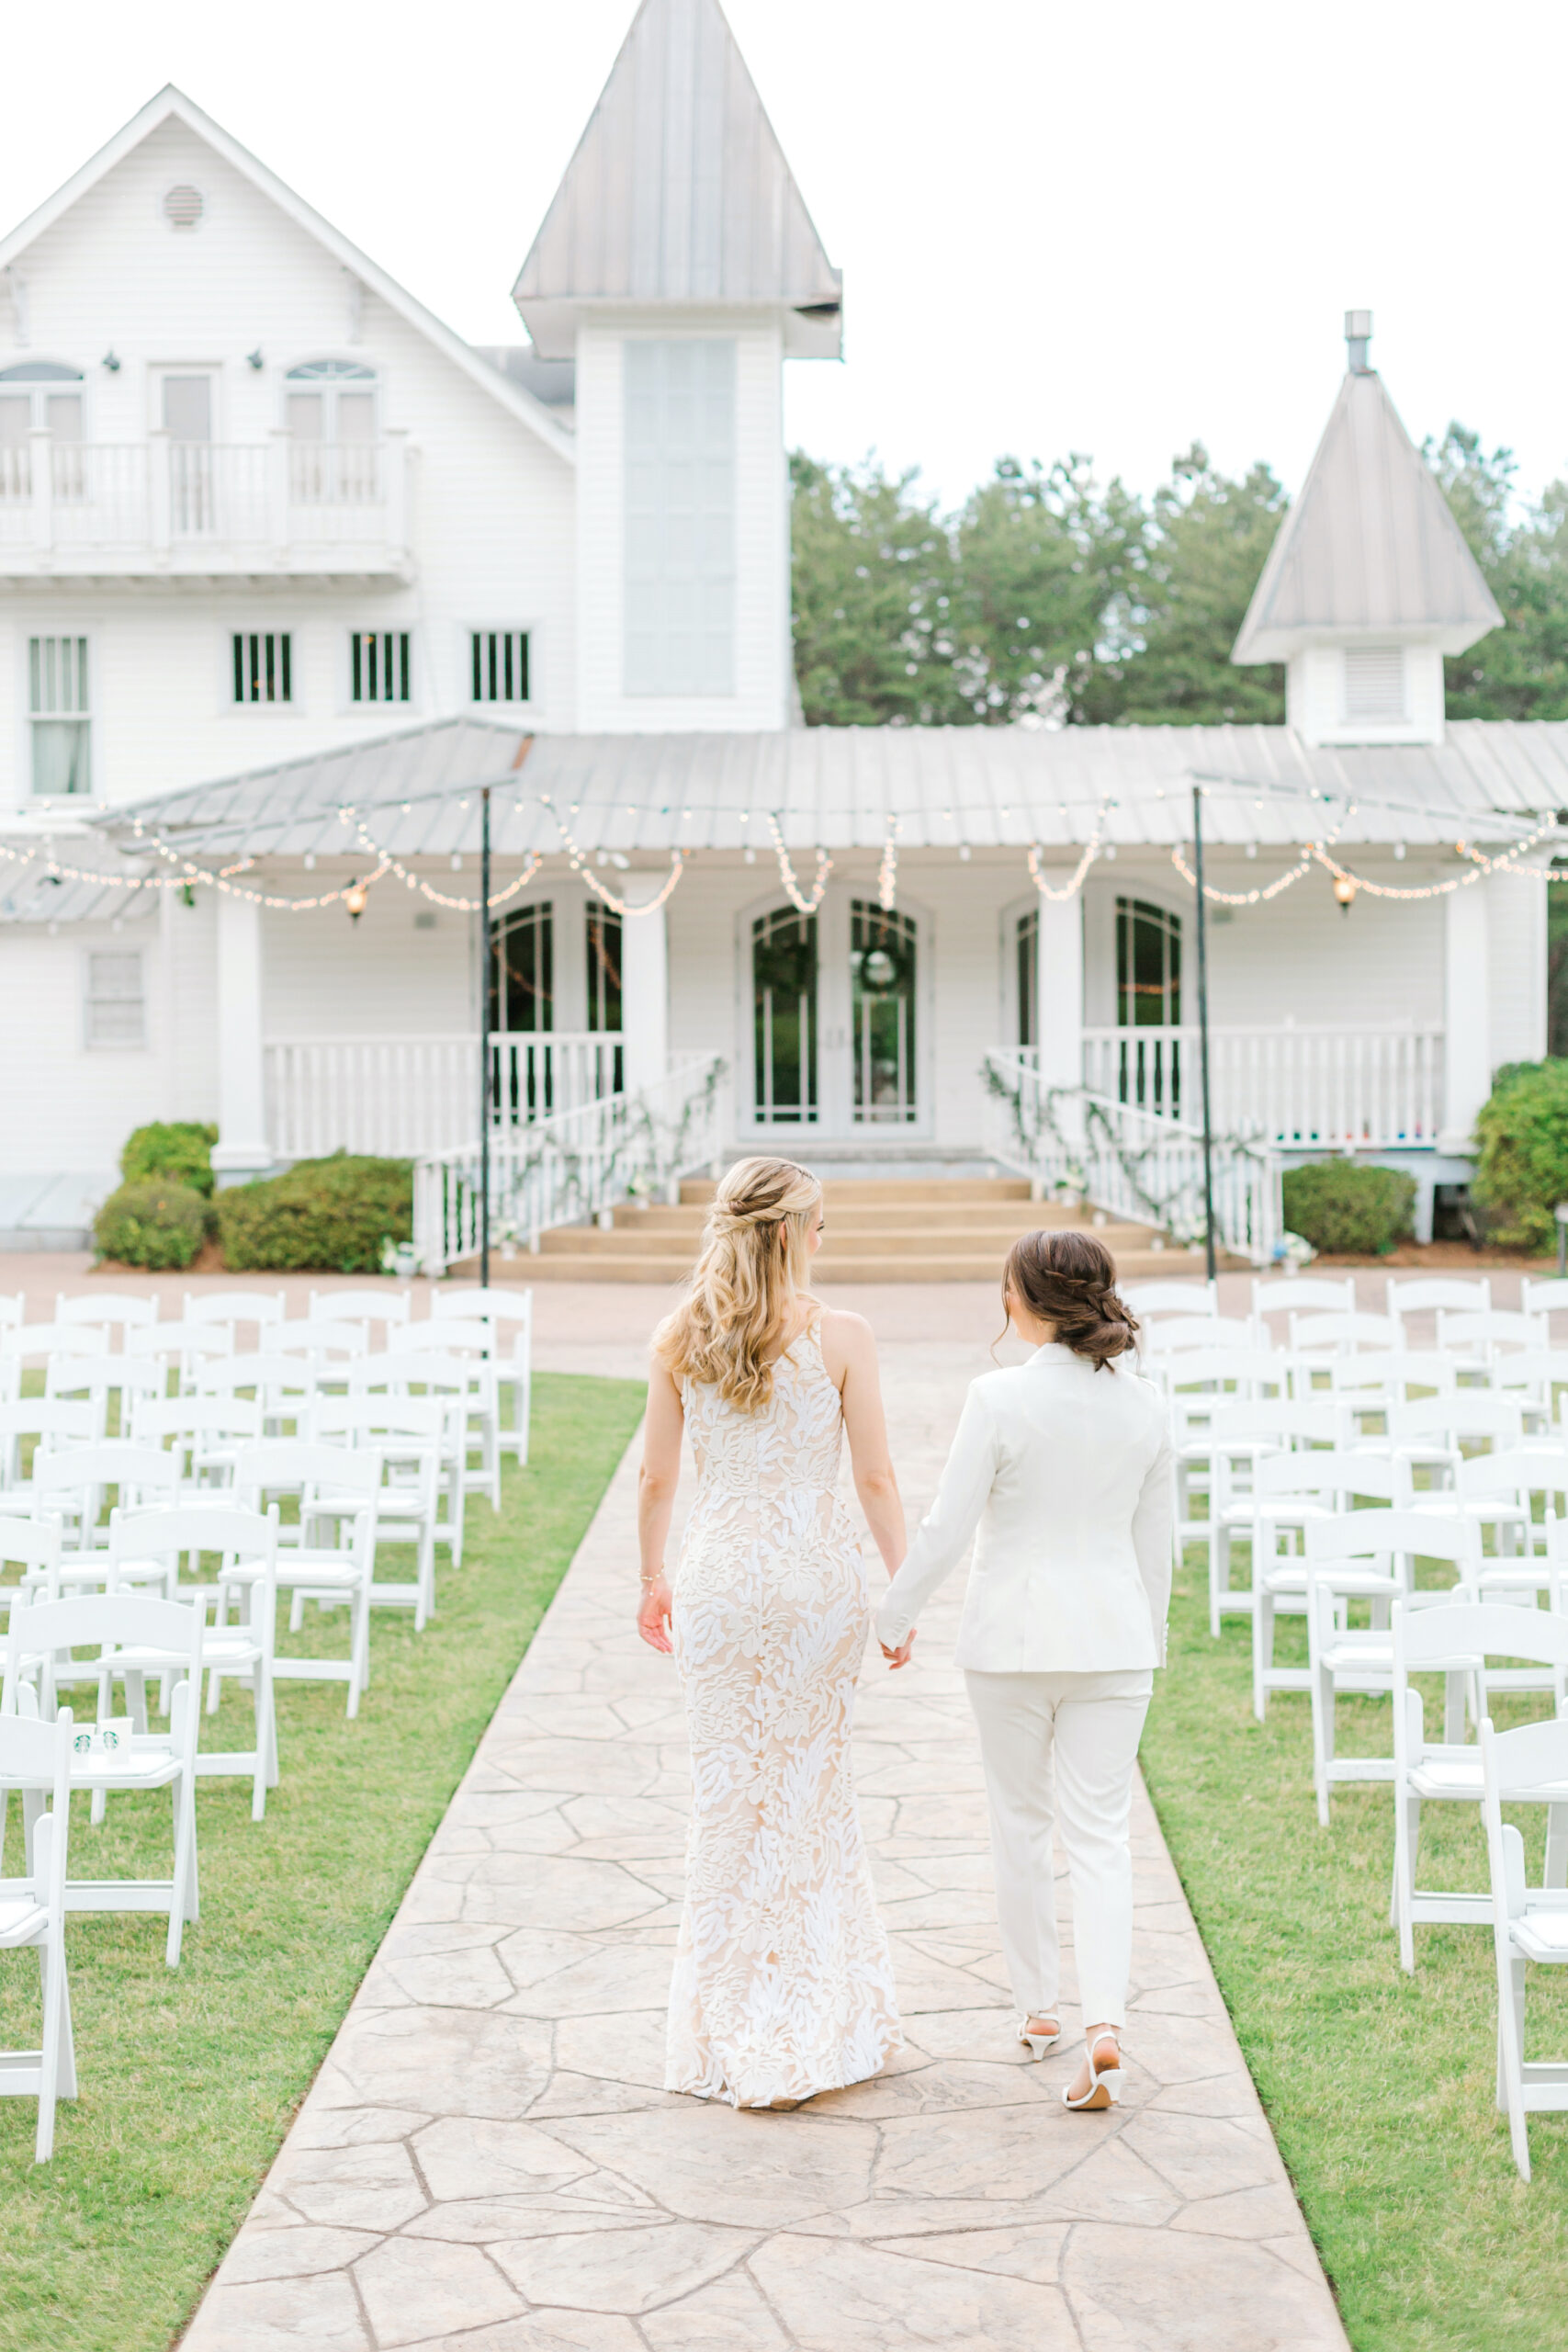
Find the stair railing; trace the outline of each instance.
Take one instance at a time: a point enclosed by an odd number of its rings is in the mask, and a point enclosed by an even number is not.
[[[1200,1129],[1082,1088],[1048,1087],[1028,1056],[997,1049],[986,1055],[981,1072],[986,1092],[986,1148],[992,1157],[1030,1179],[1038,1198],[1079,1199],[1116,1217],[1153,1225],[1179,1244],[1200,1241],[1204,1232],[1202,1137]],[[1213,1190],[1216,1238],[1226,1250],[1257,1264],[1269,1263],[1283,1228],[1279,1157],[1266,1144],[1231,1136],[1213,1138]]]
[[[725,1061],[717,1056],[685,1057],[654,1085],[583,1102],[523,1127],[500,1126],[492,1132],[490,1148],[491,1244],[520,1244],[536,1254],[544,1231],[594,1218],[627,1200],[660,1195],[677,1199],[681,1177],[703,1168],[716,1175],[728,1123]],[[478,1142],[418,1159],[414,1171],[413,1245],[423,1269],[432,1275],[479,1251],[480,1241],[480,1156]]]

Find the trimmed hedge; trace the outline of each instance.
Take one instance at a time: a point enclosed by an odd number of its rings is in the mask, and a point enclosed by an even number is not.
[[[1343,1159],[1329,1159],[1290,1170],[1282,1178],[1283,1219],[1288,1229],[1302,1236],[1319,1252],[1383,1254],[1412,1233],[1416,1179],[1387,1168]]]
[[[1539,1063],[1508,1065],[1495,1074],[1493,1092],[1475,1121],[1481,1153],[1470,1194],[1485,1217],[1488,1238],[1506,1247],[1545,1251],[1554,1240],[1554,1206],[1568,1197],[1568,1060],[1558,1058]]]
[[[405,1242],[412,1238],[412,1162],[351,1155],[341,1151],[328,1159],[300,1162],[282,1175],[223,1190],[216,1197],[218,1226],[226,1264],[232,1271],[379,1272],[384,1241]]]
[[[126,1184],[143,1184],[161,1181],[189,1187],[209,1199],[215,1189],[210,1153],[220,1136],[217,1125],[193,1122],[156,1122],[136,1128],[128,1139],[120,1156],[120,1171]]]
[[[207,1238],[209,1210],[204,1196],[193,1185],[164,1182],[123,1184],[103,1204],[95,1219],[94,1238],[99,1257],[153,1271],[183,1270],[192,1262]]]

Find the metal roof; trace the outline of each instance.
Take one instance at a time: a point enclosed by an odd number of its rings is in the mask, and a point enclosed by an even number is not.
[[[1281,526],[1254,594],[1231,658],[1238,664],[1279,661],[1309,639],[1362,634],[1435,642],[1447,653],[1460,652],[1503,622],[1501,613],[1430,469],[1412,444],[1379,375],[1369,369],[1348,372],[1304,484]]]
[[[513,294],[538,350],[546,356],[569,356],[578,307],[585,302],[783,306],[791,315],[785,347],[830,356],[840,353],[841,274],[831,266],[717,0],[644,0],[518,277]]]
[[[881,848],[893,823],[903,849],[1079,847],[1094,837],[1123,846],[1170,846],[1190,836],[1192,783],[1206,786],[1205,830],[1213,842],[1288,846],[1337,830],[1340,842],[1441,846],[1462,836],[1501,842],[1522,836],[1545,813],[1568,809],[1568,722],[1460,722],[1438,746],[1313,750],[1285,727],[819,729],[761,733],[540,735],[464,718],[441,721],[109,810],[95,821],[99,837],[143,858],[157,842],[205,865],[242,856],[364,858],[368,843],[405,860],[478,852],[480,785],[492,786],[492,842],[498,856],[599,850],[665,860],[672,850],[770,850],[773,821],[791,849]]]

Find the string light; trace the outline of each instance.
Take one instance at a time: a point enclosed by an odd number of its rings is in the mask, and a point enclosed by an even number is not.
[[[793,905],[804,916],[812,916],[821,905],[833,865],[832,859],[818,846],[815,852],[817,871],[811,897],[807,898],[801,889],[776,815],[770,810],[767,820],[777,861],[782,887]]]
[[[896,907],[897,859],[897,841],[898,823],[897,817],[889,816],[877,879],[878,908],[885,913],[893,912]]]
[[[547,797],[540,795],[542,805],[549,811],[568,854],[571,869],[605,906],[623,919],[634,919],[655,912],[668,901],[683,875],[686,855],[677,847],[671,850],[671,870],[659,891],[647,901],[635,902],[618,896],[600,880],[588,861],[588,854],[579,844]]]

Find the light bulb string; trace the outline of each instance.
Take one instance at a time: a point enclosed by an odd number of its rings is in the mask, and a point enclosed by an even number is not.
[[[896,910],[897,893],[898,818],[889,815],[886,836],[877,877],[877,893],[879,909],[886,913],[892,913]]]
[[[540,795],[541,805],[548,811],[567,853],[570,868],[606,908],[624,920],[651,915],[665,905],[680,883],[685,868],[685,854],[677,846],[671,850],[671,871],[658,892],[648,900],[634,901],[616,893],[599,880],[589,863],[590,854],[578,842],[548,796]]]
[[[801,888],[784,841],[779,819],[773,811],[768,811],[767,820],[776,857],[781,883],[786,896],[799,913],[807,917],[815,914],[823,902],[829,878],[833,869],[833,859],[818,845],[815,851],[817,871],[811,893],[808,898]]]

